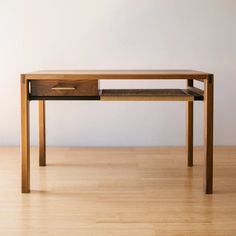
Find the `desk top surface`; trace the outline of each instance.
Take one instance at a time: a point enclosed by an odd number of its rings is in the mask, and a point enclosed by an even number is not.
[[[43,70],[41,71],[37,71],[23,74],[26,78],[31,79],[49,79],[58,76],[58,78],[66,76],[70,78],[74,76],[78,78],[89,79],[206,79],[212,74],[193,70]]]

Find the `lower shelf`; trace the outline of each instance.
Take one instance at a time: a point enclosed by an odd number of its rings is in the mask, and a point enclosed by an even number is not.
[[[100,99],[106,101],[186,101],[203,100],[203,95],[201,94],[188,89],[105,89],[100,91]]]

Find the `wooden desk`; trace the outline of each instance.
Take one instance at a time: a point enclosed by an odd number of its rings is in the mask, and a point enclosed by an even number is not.
[[[30,146],[29,117],[29,101],[34,100],[39,100],[39,166],[46,166],[46,152],[45,129],[45,100],[90,100],[113,101],[182,101],[186,102],[187,108],[187,138],[186,147],[187,163],[189,167],[193,166],[193,105],[194,101],[204,101],[204,141],[205,145],[204,178],[204,192],[210,195],[213,191],[213,89],[213,74],[189,70],[156,70],[138,71],[40,71],[21,75],[21,147],[22,169],[22,193],[30,193]],[[119,80],[186,80],[186,87],[182,89],[119,89],[120,90],[109,89],[99,90],[99,80]],[[201,81],[204,85],[204,91],[194,86],[194,80]]]

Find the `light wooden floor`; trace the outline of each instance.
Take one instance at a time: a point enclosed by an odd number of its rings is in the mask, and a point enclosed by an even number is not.
[[[37,149],[32,149],[32,160],[31,165],[32,171],[31,182],[32,194],[20,194],[20,163],[19,148],[0,148],[0,235],[29,236],[41,235],[56,236],[64,235],[69,236],[131,236],[202,235],[206,236],[229,235],[236,236],[236,148],[215,148],[215,195],[204,195],[202,189],[202,150],[197,149],[195,153],[195,165],[192,169],[185,166],[184,148],[70,148],[66,149],[52,148],[48,149],[48,167],[38,167],[38,160]]]

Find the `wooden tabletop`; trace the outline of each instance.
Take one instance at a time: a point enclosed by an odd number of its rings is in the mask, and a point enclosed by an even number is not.
[[[68,78],[73,79],[206,79],[212,74],[193,70],[43,70],[41,71],[37,71],[23,74],[26,78],[30,80],[41,79],[63,79]]]

